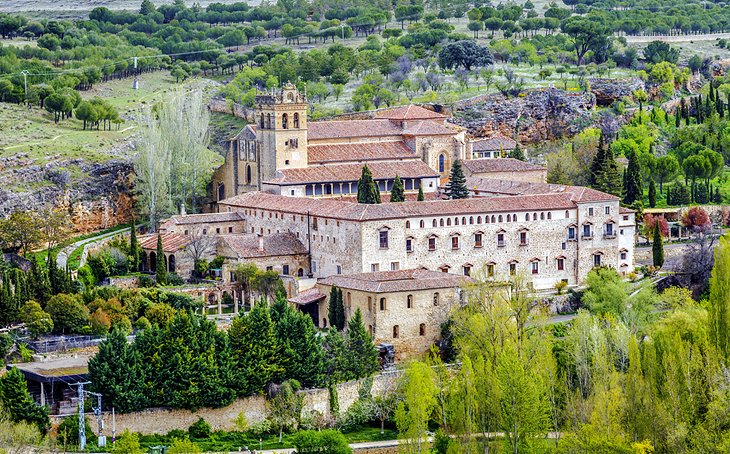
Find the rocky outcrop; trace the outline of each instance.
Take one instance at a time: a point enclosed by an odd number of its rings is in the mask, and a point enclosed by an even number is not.
[[[590,87],[590,91],[596,98],[597,105],[602,106],[608,106],[625,97],[631,97],[634,91],[642,89],[646,89],[644,81],[639,78],[615,79],[596,78],[589,81]]]
[[[17,210],[35,210],[41,207],[51,205],[68,210],[75,228],[79,233],[107,228],[130,220],[133,212],[133,166],[129,161],[114,159],[101,163],[92,163],[82,159],[62,159],[58,157],[47,157],[42,165],[25,153],[20,153],[10,157],[0,159],[0,217]]]
[[[470,134],[478,137],[499,134],[513,138],[516,132],[519,143],[534,143],[547,140],[552,140],[576,134],[592,123],[591,114],[596,105],[595,97],[590,93],[573,93],[553,88],[527,90],[516,97],[508,98],[500,94],[483,95],[456,103],[452,122],[468,129]]]

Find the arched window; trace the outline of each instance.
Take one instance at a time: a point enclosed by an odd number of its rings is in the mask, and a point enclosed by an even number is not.
[[[442,154],[440,154],[438,160],[438,164],[439,172],[443,173],[445,170],[445,156]]]
[[[262,128],[263,129],[265,124],[264,121],[264,115],[262,112],[260,115],[260,128]]]
[[[466,217],[462,217],[462,225],[466,225]]]
[[[499,215],[498,218],[498,222],[501,222],[499,223],[503,222],[503,218],[502,215]]]
[[[425,228],[425,224],[424,220],[421,220],[419,226],[420,224],[420,228]]]
[[[537,220],[537,213],[533,213],[532,219],[533,221]]]
[[[469,224],[472,225],[474,224],[474,220],[473,216],[470,216],[469,220]]]
[[[410,309],[414,307],[413,302],[414,304],[414,299],[412,294],[408,294],[410,295],[407,295],[407,308]]]
[[[410,221],[407,220],[405,224],[405,227],[408,229],[410,229]]]
[[[496,222],[495,217],[493,214],[491,217],[491,223],[495,223]]]
[[[293,120],[293,127],[295,128],[299,128],[299,115],[298,113],[294,113]]]
[[[175,266],[176,268],[176,259],[174,255],[175,254],[170,254],[168,261],[168,265],[169,267],[168,272],[174,273],[176,271]]]
[[[282,129],[288,129],[288,114],[284,113],[283,115],[282,113]]]
[[[446,223],[447,226],[451,226],[451,218],[447,218]]]
[[[511,222],[511,214],[508,214],[507,217],[507,222]]]
[[[454,218],[454,225],[459,225],[459,218],[457,217],[458,218]]]
[[[439,224],[442,228],[444,225],[444,220],[442,217],[439,221]]]
[[[529,213],[526,213],[525,216],[525,221],[529,221],[530,220],[530,216]]]
[[[565,212],[565,218],[569,218],[569,212],[567,209]]]
[[[547,215],[547,219],[550,220],[551,220],[551,212],[548,212]]]
[[[477,219],[477,224],[481,224],[482,223],[482,219],[481,216],[478,216]]]
[[[219,201],[225,199],[225,188],[223,183],[219,183],[218,188],[218,199]]]
[[[266,117],[266,127],[267,129],[271,129],[271,114],[267,114]]]
[[[247,165],[246,168],[246,184],[248,185],[252,184],[252,170],[250,165]]]
[[[439,304],[439,300],[440,296],[438,292],[435,292],[433,295],[433,304],[434,306],[438,306]]]
[[[544,220],[545,219],[545,215],[544,212],[541,212],[540,215],[540,220]]]
[[[147,269],[151,271],[156,269],[156,252],[150,252],[149,257],[149,265]]]
[[[297,272],[297,276],[299,277],[303,277],[304,276],[304,272],[303,268],[299,268]]]
[[[434,227],[437,227],[437,221],[435,218],[432,223],[433,228]]]

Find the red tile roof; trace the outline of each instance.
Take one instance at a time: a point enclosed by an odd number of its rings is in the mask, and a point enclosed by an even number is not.
[[[330,139],[360,137],[371,137],[400,136],[402,131],[400,127],[388,120],[379,120],[346,120],[311,122],[307,124],[307,133],[308,141]]]
[[[421,136],[444,135],[453,135],[458,132],[433,121],[420,121],[420,122],[404,130],[402,135],[409,136]]]
[[[243,220],[240,214],[235,212],[221,212],[219,213],[205,213],[199,214],[175,215],[169,218],[165,223],[165,224],[169,222],[178,225],[206,223],[231,222]]]
[[[259,236],[256,234],[241,234],[219,235],[220,244],[228,247],[237,254],[237,258],[241,258],[245,259],[250,258],[267,257],[284,256],[306,254],[308,249],[298,240],[294,234],[288,233],[276,233],[263,236],[263,248],[259,249]]]
[[[377,293],[413,291],[435,289],[456,288],[474,281],[467,276],[431,271],[420,268],[406,270],[365,273],[346,275],[333,275],[318,281],[324,285],[335,285],[342,288]]]
[[[448,118],[444,115],[422,107],[412,104],[405,106],[401,106],[386,110],[377,112],[375,117],[379,119],[386,119],[399,121],[404,120],[444,119]]]
[[[536,195],[565,194],[569,196],[571,201],[578,203],[617,200],[616,196],[585,187],[550,184],[546,183],[534,183],[475,177],[466,177],[466,183],[468,188],[477,195],[493,195],[516,196]]]
[[[493,136],[495,137],[475,139],[472,142],[472,151],[497,151],[502,150],[509,151],[514,149],[517,143],[512,139],[502,136]]]
[[[164,233],[166,234],[161,234],[163,251],[167,253],[173,253],[185,248],[191,241],[191,239],[188,235],[184,235],[175,233]],[[141,248],[143,249],[155,251],[157,247],[157,234],[152,234],[140,237],[139,242]]]
[[[308,213],[314,216],[355,221],[368,221],[453,215],[480,214],[503,212],[512,212],[575,208],[578,202],[606,200],[616,200],[616,197],[590,189],[576,188],[575,192],[567,191],[558,193],[497,197],[478,197],[456,200],[433,200],[420,202],[408,201],[397,203],[385,203],[373,205],[360,204],[334,198],[307,198],[291,197],[259,192],[241,194],[219,202],[223,206],[267,210],[304,215]]]
[[[305,168],[279,170],[276,177],[263,183],[283,185],[290,185],[310,183],[340,182],[357,181],[361,177],[363,165],[362,163],[347,164],[318,165]],[[439,176],[426,164],[418,159],[409,161],[385,162],[378,161],[367,163],[375,180],[390,178],[395,178],[396,174],[404,178],[411,178],[434,177]]]
[[[543,171],[547,168],[512,158],[485,158],[481,159],[466,160],[462,161],[463,166],[467,174],[501,172],[515,172],[538,171]]]
[[[288,301],[299,305],[304,305],[319,301],[325,298],[326,296],[325,294],[321,293],[319,289],[315,287],[315,288],[308,289],[298,293],[297,295],[293,297],[288,299]]]
[[[390,142],[373,142],[346,144],[328,145],[314,145],[308,147],[308,164],[320,164],[336,162],[349,162],[383,160],[391,160],[409,158],[414,160],[418,156],[401,141],[394,141]]]

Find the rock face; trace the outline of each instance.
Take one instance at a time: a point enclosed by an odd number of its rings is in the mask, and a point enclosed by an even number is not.
[[[44,164],[40,164],[23,152],[10,157],[0,159],[0,217],[19,209],[34,210],[44,206],[51,205],[68,210],[76,230],[82,232],[107,228],[130,220],[133,212],[133,167],[130,161],[115,159],[100,163],[91,163],[81,159],[53,160]]]
[[[590,93],[572,93],[554,88],[527,90],[515,98],[507,98],[500,94],[484,95],[456,103],[452,122],[468,129],[469,133],[475,136],[488,136],[499,134],[509,137],[514,137],[516,132],[518,141],[522,143],[534,143],[547,140],[552,140],[576,134],[592,123],[591,114],[596,105],[595,97]]]
[[[644,81],[639,78],[615,79],[600,79],[590,79],[590,90],[596,98],[597,105],[602,106],[609,106],[614,102],[625,97],[631,97],[633,92],[641,89],[646,90]]]

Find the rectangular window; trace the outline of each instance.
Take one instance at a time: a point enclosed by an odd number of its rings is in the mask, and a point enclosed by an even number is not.
[[[565,259],[562,258],[558,258],[557,261],[557,270],[560,271],[564,271],[564,263]]]
[[[317,263],[316,261],[312,261],[312,272],[315,273],[317,272]]]
[[[318,231],[318,222],[317,218],[312,218],[312,230]]]
[[[531,270],[532,274],[538,274],[539,272],[539,262],[535,261],[534,260],[531,264]]]
[[[523,232],[525,231],[519,233],[520,240],[520,245],[522,246],[527,245],[527,232]]]
[[[511,275],[515,275],[516,273],[516,264],[514,263],[510,263],[509,266],[509,274]]]
[[[623,220],[627,221],[629,220],[629,216],[628,215],[624,215],[623,218]]]
[[[620,257],[621,260],[626,260],[627,256],[627,253],[625,252],[621,252]]]
[[[606,215],[610,215],[610,206],[606,206],[605,209],[605,213]]]
[[[375,263],[373,264],[371,264],[371,272],[378,272],[379,270],[379,264]]]
[[[391,271],[398,271],[399,269],[399,262],[391,262],[390,267]]]
[[[497,236],[497,246],[499,247],[503,247],[505,246],[504,235],[503,233],[499,233]]]
[[[568,239],[571,240],[575,240],[576,236],[576,231],[575,227],[569,227],[568,230]]]
[[[594,260],[594,267],[600,267],[601,265],[601,255],[597,254],[593,256]]]
[[[591,226],[588,224],[587,224],[583,226],[583,237],[591,237]]]
[[[342,274],[342,266],[340,265],[336,265],[336,274]]]
[[[411,238],[407,238],[406,241],[406,251],[408,252],[412,252],[413,250],[412,244],[413,240]]]
[[[495,269],[495,265],[493,264],[488,264],[487,267],[487,273],[488,277],[493,277],[494,275]]]
[[[463,274],[466,276],[470,276],[471,271],[471,267],[469,266],[463,266]]]
[[[388,247],[388,232],[387,230],[383,230],[379,232],[379,245],[380,249],[387,249]]]
[[[399,336],[399,325],[394,325],[393,328],[393,338],[398,338]]]
[[[589,216],[593,216],[594,214],[594,210],[593,208],[589,208],[588,210],[588,214]]]
[[[233,233],[233,227],[228,227],[228,233]]]
[[[425,336],[426,327],[424,323],[421,323],[419,326],[419,335],[421,336]]]
[[[429,251],[435,251],[436,249],[436,238],[434,237],[432,237],[428,239],[428,243]]]
[[[451,238],[451,245],[453,250],[458,249],[459,249],[459,237],[457,236],[455,236]]]
[[[475,233],[475,247],[479,248],[482,247],[482,235],[481,233],[477,233],[476,235]]]
[[[282,274],[285,275],[289,275],[289,265],[283,265],[282,270]]]
[[[610,224],[606,224],[606,235],[608,236],[612,236],[614,235],[613,224],[609,223]]]

